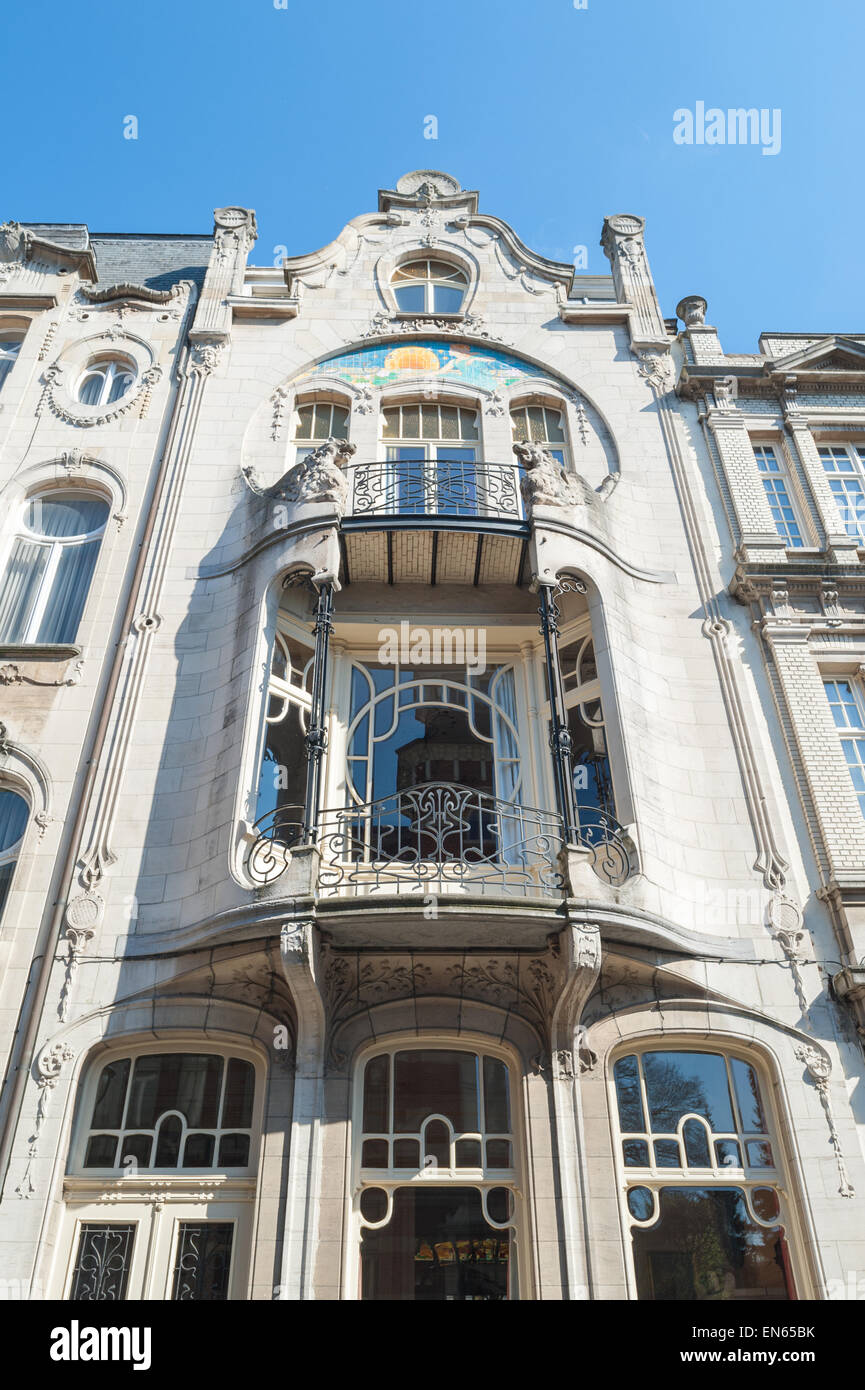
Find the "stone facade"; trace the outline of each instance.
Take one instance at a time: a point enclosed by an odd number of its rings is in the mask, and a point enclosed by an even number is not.
[[[865,450],[865,337],[766,334],[755,356],[726,356],[698,295],[677,306],[684,328],[661,315],[638,216],[606,217],[601,238],[611,276],[582,276],[535,253],[446,174],[416,170],[321,250],[272,269],[254,266],[255,214],[218,208],[211,237],[101,238],[80,225],[0,227],[0,342],[21,342],[0,390],[3,580],[31,553],[15,548],[33,497],[102,499],[108,510],[79,624],[50,642],[12,617],[0,636],[0,791],[22,796],[29,812],[0,918],[2,1097],[1,1274],[10,1297],[79,1297],[82,1280],[130,1296],[256,1299],[446,1296],[587,1299],[718,1296],[832,1298],[865,1270],[862,1084],[865,1025],[865,822],[824,681],[858,694],[865,652],[861,541],[820,449]],[[705,1222],[749,1224],[773,1272],[687,1256],[668,1233],[681,1192],[690,1190]],[[801,545],[781,533],[755,449],[775,450]],[[129,377],[112,399],[109,369]]]

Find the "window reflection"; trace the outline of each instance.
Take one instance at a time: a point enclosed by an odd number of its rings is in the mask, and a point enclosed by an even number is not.
[[[475,1188],[444,1188],[428,1189],[400,1188],[394,1193],[392,1218],[382,1229],[362,1231],[362,1299],[374,1301],[500,1301],[508,1298],[511,1231],[495,1229],[484,1218],[481,1193]]]

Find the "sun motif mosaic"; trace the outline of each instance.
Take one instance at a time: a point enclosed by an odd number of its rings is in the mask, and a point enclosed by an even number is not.
[[[417,376],[442,376],[479,389],[491,391],[512,385],[526,378],[549,378],[550,373],[507,353],[468,343],[419,340],[407,344],[371,346],[352,353],[336,355],[319,363],[299,380],[306,381],[322,375],[338,378],[352,385],[382,387]]]

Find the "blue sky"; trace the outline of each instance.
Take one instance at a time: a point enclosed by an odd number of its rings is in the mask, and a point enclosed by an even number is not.
[[[0,219],[88,222],[92,231],[210,231],[212,207],[236,202],[257,209],[260,236],[251,260],[270,264],[278,245],[300,254],[331,240],[350,217],[375,208],[377,191],[414,167],[440,168],[479,191],[482,210],[504,217],[533,249],[564,261],[585,244],[590,273],[609,269],[598,244],[603,215],[628,211],[646,216],[648,250],[665,316],[688,293],[702,293],[727,351],[755,351],[760,329],[863,332],[862,54],[865,43],[863,0],[690,0],[578,0],[522,0],[444,0],[421,8],[386,0],[363,4],[340,0],[246,0],[87,0],[79,6],[41,0],[40,6],[6,5],[3,22],[4,109],[20,113],[14,139],[6,139],[0,181]],[[706,107],[781,110],[781,150],[771,157],[758,146],[675,144],[673,112]],[[138,139],[122,138],[127,115],[138,117]],[[438,139],[424,139],[424,117],[436,116]]]

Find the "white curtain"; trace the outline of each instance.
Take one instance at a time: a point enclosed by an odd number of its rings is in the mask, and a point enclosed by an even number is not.
[[[14,544],[0,593],[0,643],[22,642],[30,614],[33,609],[49,554],[49,546],[17,539]]]

